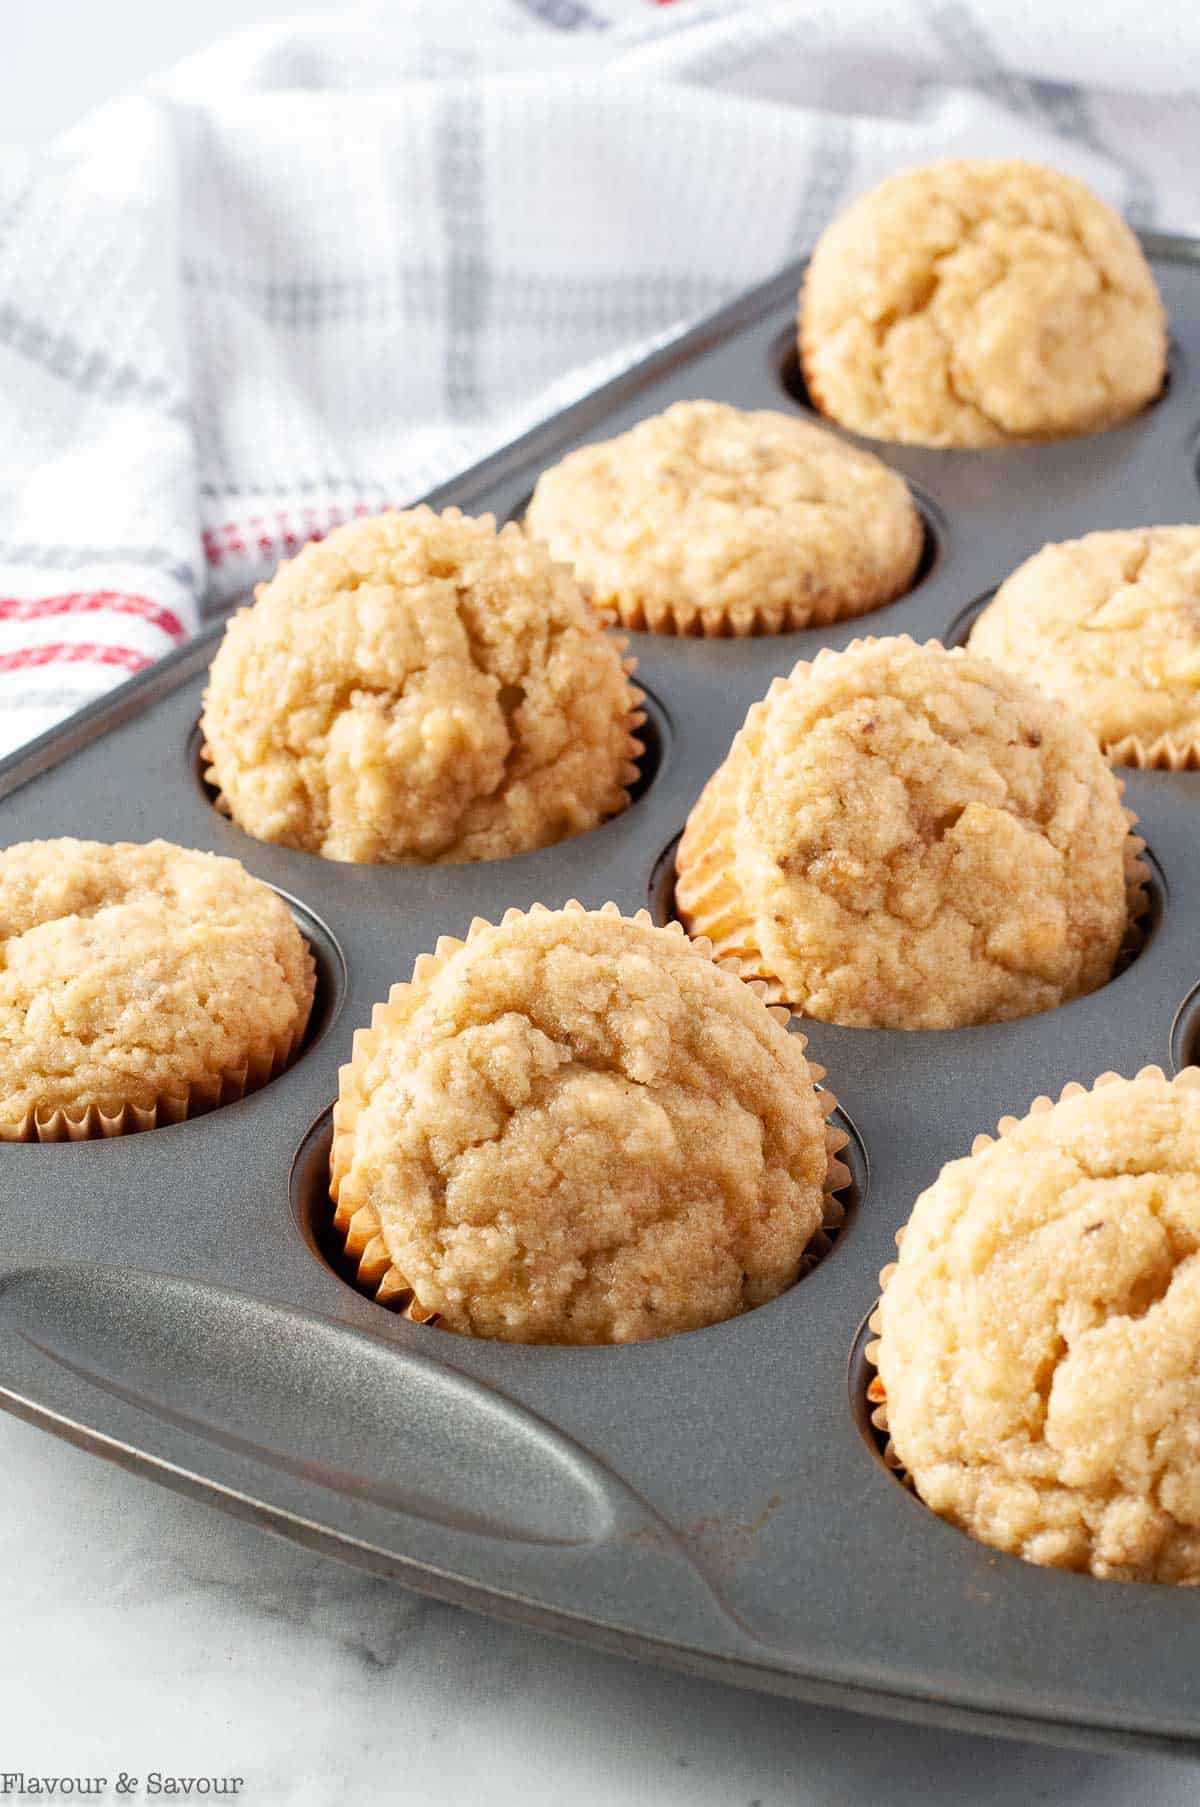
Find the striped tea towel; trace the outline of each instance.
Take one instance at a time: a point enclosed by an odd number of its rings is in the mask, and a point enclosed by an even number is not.
[[[1128,7],[1125,0],[864,0],[395,0],[383,7],[247,31],[100,111],[47,150],[0,155],[0,753],[10,750],[178,643],[307,538],[354,514],[408,501],[618,368],[663,334],[765,276],[804,248],[846,198],[897,166],[955,153],[1021,153],[1078,173],[1140,223],[1197,224],[1192,149],[1200,139],[1200,11]]]

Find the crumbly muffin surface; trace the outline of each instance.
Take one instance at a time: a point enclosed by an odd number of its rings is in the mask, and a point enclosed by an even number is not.
[[[872,456],[803,419],[770,410],[746,411],[710,401],[680,402],[613,439],[578,449],[540,477],[525,518],[528,529],[573,567],[592,599],[633,627],[714,633],[797,628],[865,612],[898,596],[911,582],[922,549],[922,526],[905,481]]]
[[[309,1015],[314,985],[312,957],[283,901],[235,861],[163,842],[110,844],[65,838],[16,844],[0,851],[0,1119],[9,1126],[61,1111],[75,1117],[94,1105],[147,1107],[238,1069],[252,1055],[269,1053],[299,1035]]]
[[[411,985],[396,987],[344,1068],[335,1124],[333,1179],[340,1212],[373,1207],[394,1265],[423,1310],[454,1331],[523,1342],[608,1343],[658,1337],[714,1323],[772,1298],[796,1279],[805,1247],[821,1225],[828,1164],[823,1115],[802,1045],[752,992],[677,933],[613,914],[570,909],[511,916],[419,962]]]
[[[808,1015],[847,1025],[931,1030],[999,1020],[1045,1010],[1101,985],[1109,976],[1127,926],[1128,825],[1116,782],[1084,727],[1024,681],[963,652],[901,638],[862,642],[799,667],[754,708],[689,820],[678,858],[677,905],[688,926],[772,981],[785,1002]]]
[[[232,619],[213,663],[202,722],[214,780],[237,822],[255,837],[347,862],[468,862],[530,851],[594,827],[624,806],[638,748],[632,733],[636,700],[617,643],[607,636],[570,575],[515,527],[422,508],[356,521],[305,547]]]
[[[1136,238],[1120,217],[1083,184],[1061,173],[1016,159],[949,160],[899,173],[855,201],[822,235],[809,266],[801,300],[800,348],[810,393],[823,412],[856,431],[896,441],[966,447],[1094,432],[1133,415],[1160,392],[1166,368],[1166,323],[1157,287]]]
[[[1149,1073],[1070,1097],[1041,1114],[1032,1114],[971,1157],[952,1161],[917,1202],[883,1296],[877,1358],[894,1449],[928,1505],[979,1539],[1032,1561],[1121,1579],[1200,1582],[1200,1091]]]
[[[1164,735],[1187,746],[1200,741],[1200,526],[1170,526],[1093,533],[1077,540],[1047,545],[1007,578],[970,633],[971,649],[1012,671],[1023,673],[1050,695],[1061,698],[1109,750],[1131,737],[1149,745]]]

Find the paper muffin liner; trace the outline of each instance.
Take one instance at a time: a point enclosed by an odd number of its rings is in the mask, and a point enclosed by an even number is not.
[[[252,1049],[237,1066],[183,1087],[178,1091],[160,1093],[149,1106],[111,1096],[91,1103],[84,1111],[73,1113],[61,1108],[40,1114],[35,1107],[20,1121],[0,1122],[0,1142],[73,1142],[121,1136],[176,1124],[235,1102],[268,1084],[289,1066],[302,1045],[311,1014],[311,996],[308,1010],[289,1033]],[[310,966],[316,972],[310,951]]]
[[[645,693],[632,681],[637,670],[637,658],[628,652],[629,641],[618,636],[615,641],[629,685],[630,711],[626,719],[626,743],[622,751],[623,762],[618,773],[619,797],[598,826],[621,815],[632,801],[632,791],[641,778],[646,747],[638,732],[646,723]],[[221,788],[212,749],[202,734],[199,752],[202,779],[210,792],[213,807],[231,821],[238,821],[232,804]]]
[[[1167,733],[1152,740],[1146,740],[1134,735],[1128,735],[1114,742],[1102,741],[1102,749],[1106,757],[1112,764],[1151,770],[1178,772],[1200,769],[1200,739],[1177,738]]]
[[[690,814],[676,854],[675,908],[688,933],[711,941],[715,957],[744,980],[764,983],[766,1000],[802,1016],[804,1006],[788,997],[783,982],[768,967],[758,941],[755,918],[747,908],[735,879],[734,832],[738,817],[736,787],[738,761],[752,755],[771,702],[790,689],[797,677],[843,655],[836,649],[822,648],[811,661],[799,661],[786,677],[775,677],[762,700],[751,706],[724,762],[709,781]],[[1110,978],[1118,976],[1132,962],[1145,944],[1151,872],[1145,857],[1146,841],[1135,832],[1139,818],[1131,808],[1123,806],[1128,828],[1124,851],[1127,923]],[[847,653],[879,643],[876,635],[856,638],[843,651]],[[1124,796],[1124,780],[1113,775],[1120,796]],[[944,651],[939,640],[920,643]],[[914,645],[910,635],[895,637]]]
[[[878,1372],[878,1356],[882,1326],[881,1302],[899,1263],[889,1262],[879,1272],[880,1298],[867,1320],[867,1328],[873,1338],[863,1346],[863,1359],[875,1372],[865,1388],[870,1422],[878,1438],[884,1462],[904,1484],[915,1492],[915,1486],[889,1436],[886,1391]],[[1061,1087],[1057,1100],[1044,1093],[1033,1099],[1023,1117],[1006,1115],[998,1120],[995,1135],[981,1132],[972,1139],[970,1155],[978,1154],[1031,1117],[1046,1114],[1056,1104],[1124,1081],[1124,1075],[1111,1070],[1101,1073],[1088,1087],[1074,1080]],[[1189,1066],[1180,1070],[1168,1083],[1188,1090],[1200,1090],[1200,1067]],[[1133,1076],[1135,1080],[1148,1079],[1166,1080],[1167,1076],[1161,1066],[1150,1064],[1139,1069]],[[896,1230],[894,1239],[898,1249],[902,1246],[907,1224]]]
[[[921,558],[920,547],[911,570],[900,585],[855,599],[830,595],[776,604],[757,604],[733,613],[727,608],[688,606],[676,601],[633,594],[589,594],[595,608],[614,613],[624,628],[666,636],[716,639],[762,637],[825,626],[865,615],[898,599],[910,589]]]
[[[378,1213],[370,1200],[352,1201],[342,1197],[343,1183],[352,1165],[356,1122],[367,1101],[362,1072],[376,1052],[383,1031],[408,1019],[426,988],[452,957],[494,925],[483,917],[474,918],[464,938],[441,936],[432,952],[417,957],[411,980],[392,985],[386,1000],[373,1007],[370,1027],[354,1032],[351,1060],[339,1069],[339,1094],[333,1108],[333,1135],[330,1154],[330,1195],[334,1208],[332,1222],[343,1251],[347,1273],[358,1290],[416,1323],[438,1324],[438,1314],[425,1310],[389,1255]],[[821,1086],[826,1070],[810,1060],[809,1064],[825,1124],[827,1167],[823,1191],[822,1221],[804,1250],[798,1277],[809,1271],[823,1258],[844,1218],[845,1208],[837,1195],[851,1183],[852,1174],[840,1156],[850,1139],[847,1132],[829,1120],[838,1106],[834,1094]],[[525,911],[513,907],[500,919],[503,925],[531,914],[555,913],[540,901]],[[763,984],[751,983],[775,1020],[787,1023],[789,1012],[768,1003]],[[649,927],[657,926],[644,908],[627,920]],[[587,907],[574,898],[561,907],[565,912],[588,914]],[[622,918],[620,907],[610,900],[597,913]],[[713,951],[701,940],[690,943],[704,957],[714,958]],[[671,922],[665,931],[684,938],[682,925]],[[800,1047],[807,1047],[806,1037],[799,1036]]]

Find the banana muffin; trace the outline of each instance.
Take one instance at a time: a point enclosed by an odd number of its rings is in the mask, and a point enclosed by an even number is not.
[[[615,609],[625,626],[667,633],[735,635],[803,628],[865,613],[894,599],[910,586],[924,546],[921,521],[905,481],[872,455],[795,416],[767,410],[746,411],[711,401],[680,402],[613,439],[579,448],[540,477],[527,511],[526,529],[548,544],[554,556],[572,564],[586,592],[603,609]]]
[[[421,507],[356,521],[305,547],[230,622],[211,669],[202,722],[210,778],[233,819],[254,837],[346,862],[471,862],[530,851],[591,829],[625,807],[637,770],[640,693],[632,687],[619,643],[606,633],[569,573],[515,527]]]
[[[1200,1583],[1200,1093],[1195,1069],[1169,1082],[1153,1067],[1129,1081],[1106,1074],[1091,1092],[1069,1086],[1057,1105],[1041,1098],[1023,1120],[1002,1122],[999,1140],[980,1138],[971,1156],[949,1162],[914,1206],[895,1267],[885,1273],[875,1360],[893,1454],[929,1507],[979,1540],[1032,1562],[1088,1572],[1100,1578]]]
[[[465,942],[443,938],[357,1035],[335,1107],[331,1178],[337,1225],[364,1289],[458,1333],[523,1342],[602,1344],[657,1338],[715,1323],[772,1299],[794,1281],[839,1212],[830,1194],[849,1177],[835,1155],[846,1137],[825,1125],[833,1103],[780,1014],[673,928],[572,904],[561,910],[510,911],[496,927],[477,920]]]
[[[1117,214],[1082,183],[1060,172],[1016,159],[948,160],[899,173],[860,197],[827,228],[813,252],[801,295],[800,355],[814,405],[845,427],[880,438],[936,446],[979,447],[1092,433],[1133,416],[1160,392],[1166,369],[1166,319],[1157,287],[1135,236]]]
[[[1028,677],[1048,694],[1060,698],[1092,731],[1108,756],[1125,764],[1179,767],[1194,763],[1200,750],[1200,526],[1168,526],[1092,533],[1077,540],[1047,545],[1006,579],[971,631],[970,648],[1005,668]]]
[[[798,666],[752,707],[726,758],[691,813],[677,856],[676,909],[689,931],[706,936],[745,976],[766,979],[773,998],[806,1015],[850,1026],[936,1030],[1012,1018],[1052,1008],[1107,981],[1140,898],[1142,870],[1117,782],[1083,724],[1028,683],[966,652],[900,638],[861,641]]]
[[[262,1085],[286,1064],[303,1037],[314,993],[313,958],[283,900],[233,860],[163,842],[110,844],[66,838],[19,843],[0,851],[0,1140],[71,1140],[148,1128],[198,1113]]]

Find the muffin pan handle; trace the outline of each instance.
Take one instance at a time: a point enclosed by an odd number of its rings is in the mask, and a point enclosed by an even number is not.
[[[464,1604],[477,1604],[479,1588],[512,1590],[515,1617],[525,1617],[526,1596],[553,1596],[567,1615],[624,1597],[634,1570],[647,1625],[675,1619],[704,1641],[740,1642],[744,1633],[695,1558],[649,1505],[581,1444],[491,1387],[426,1357],[314,1316],[211,1285],[135,1269],[60,1262],[0,1272],[0,1402],[20,1415],[110,1459],[156,1473],[170,1484],[330,1553],[347,1555],[347,1531],[367,1565]]]
[[[184,1438],[393,1513],[403,1513],[458,1532],[542,1546],[579,1546],[603,1541],[638,1518],[634,1497],[578,1445],[499,1393],[419,1354],[389,1346],[328,1321],[210,1285],[134,1269],[59,1262],[0,1275],[0,1331],[20,1372],[39,1374],[38,1396],[47,1407],[85,1419],[97,1393],[159,1426],[164,1444]]]

